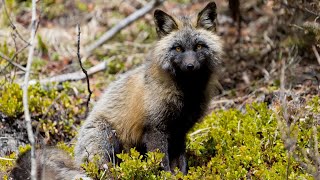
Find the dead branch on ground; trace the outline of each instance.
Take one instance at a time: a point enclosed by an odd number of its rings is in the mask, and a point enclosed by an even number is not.
[[[116,25],[108,31],[103,34],[100,38],[91,44],[86,47],[84,51],[84,59],[85,59],[91,55],[92,51],[103,44],[110,39],[116,34],[124,28],[126,27],[136,20],[140,18],[149,12],[154,8],[164,2],[164,0],[153,0],[147,4],[143,7],[127,17],[121,21]]]
[[[41,84],[45,84],[55,82],[62,83],[60,82],[71,81],[75,81],[84,79],[87,76],[82,72],[84,71],[78,71],[76,72],[59,75],[52,77],[40,80],[30,80],[28,84],[33,85],[37,83],[38,82]],[[108,62],[104,61],[88,69],[87,72],[88,76],[107,69],[107,63]]]

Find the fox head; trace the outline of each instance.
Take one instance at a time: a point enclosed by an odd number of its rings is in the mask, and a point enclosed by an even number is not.
[[[174,75],[178,73],[190,73],[205,70],[214,71],[219,63],[220,56],[222,52],[222,44],[220,38],[215,34],[216,28],[216,20],[217,16],[215,3],[211,2],[201,11],[200,11],[196,17],[188,16],[177,17],[171,16],[161,10],[155,10],[154,15],[154,19],[159,40],[155,46],[154,52],[156,57],[155,60],[159,65],[163,69]]]

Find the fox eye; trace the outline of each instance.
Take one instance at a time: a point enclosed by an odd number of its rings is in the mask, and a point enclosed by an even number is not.
[[[181,52],[182,50],[182,48],[178,46],[174,49],[178,52]]]
[[[200,44],[197,44],[196,49],[199,50],[203,48],[204,47]]]

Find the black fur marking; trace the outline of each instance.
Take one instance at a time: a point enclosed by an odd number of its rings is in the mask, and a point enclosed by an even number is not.
[[[207,43],[205,39],[203,39],[199,33],[193,29],[188,29],[188,28],[184,30],[177,33],[173,39],[172,44],[167,45],[170,47],[167,52],[164,52],[163,59],[163,64],[167,64],[162,68],[171,74],[175,76],[178,71],[190,71],[187,66],[191,64],[194,68],[190,70],[192,71],[198,70],[203,68],[204,66],[209,68],[213,72],[217,63],[218,63],[215,55],[215,50],[210,47]],[[180,47],[181,51],[176,51],[176,47]],[[198,45],[202,45],[200,49],[196,49]]]
[[[213,2],[211,2],[198,14],[197,27],[200,27],[209,30],[215,31],[216,29],[216,19],[217,15],[216,10],[216,4]]]
[[[156,26],[156,30],[160,38],[168,34],[172,31],[178,29],[178,26],[174,20],[171,16],[162,11],[157,9],[154,13],[154,19]]]
[[[194,72],[189,72],[191,73],[185,72],[177,71],[175,78],[176,85],[180,89],[183,94],[182,104],[183,104],[181,111],[175,111],[175,117],[180,117],[176,119],[178,120],[169,121],[169,129],[174,132],[178,129],[182,131],[181,133],[183,134],[187,133],[197,120],[201,118],[205,110],[204,104],[208,103],[204,93],[208,83],[211,74],[209,70],[204,68],[198,71]]]

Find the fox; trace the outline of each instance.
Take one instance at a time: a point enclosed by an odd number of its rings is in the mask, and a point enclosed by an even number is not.
[[[92,178],[88,177],[80,168],[76,166],[71,157],[64,151],[60,149],[53,147],[47,147],[43,149],[37,149],[35,153],[36,154],[37,170],[36,178],[40,180],[74,180],[79,179],[88,180],[92,180]],[[18,180],[24,180],[31,179],[30,170],[31,172],[31,151],[29,150],[19,155],[15,167],[11,171],[9,175],[9,179]]]
[[[133,70],[126,72],[117,80],[110,84],[101,97],[96,103],[81,127],[79,131],[75,148],[75,162],[79,167],[83,162],[92,161],[95,154],[100,157],[98,164],[102,167],[106,162],[117,163],[121,162],[115,155],[122,152],[129,152],[130,148],[134,148],[143,154],[149,151],[161,151],[164,155],[161,164],[162,170],[173,171],[177,167],[185,174],[187,173],[186,148],[186,135],[191,128],[204,117],[212,97],[222,91],[222,87],[219,82],[219,70],[223,53],[223,46],[222,41],[216,33],[217,10],[215,2],[210,2],[197,15],[173,16],[159,9],[154,11],[154,18],[155,26],[158,37],[157,41],[142,65]]]

